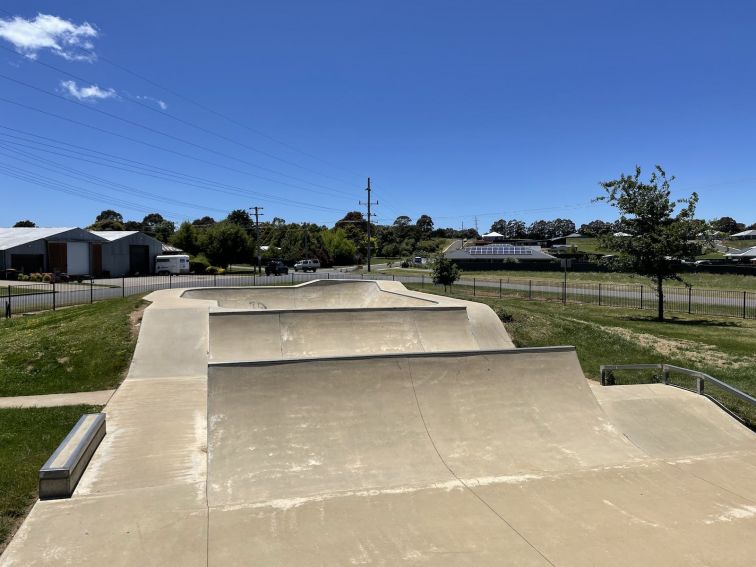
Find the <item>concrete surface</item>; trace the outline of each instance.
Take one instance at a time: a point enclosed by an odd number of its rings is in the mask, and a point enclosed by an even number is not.
[[[16,408],[49,407],[75,405],[93,405],[102,406],[106,404],[115,392],[115,390],[102,390],[104,391],[80,392],[58,394],[36,395],[9,397],[0,397],[0,408]]]
[[[706,399],[665,386],[600,388],[587,384],[573,349],[513,349],[502,325],[487,306],[411,292],[388,281],[356,288],[316,285],[298,290],[232,290],[214,295],[205,290],[167,290],[151,294],[129,376],[107,405],[108,433],[70,500],[38,502],[0,559],[0,565],[476,565],[753,565],[756,544],[756,437]],[[388,345],[374,353],[371,341]]]

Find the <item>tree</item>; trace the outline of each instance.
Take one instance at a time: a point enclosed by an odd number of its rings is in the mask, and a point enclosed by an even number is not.
[[[203,227],[208,226],[215,224],[215,219],[209,216],[203,216],[203,217],[196,219],[192,221],[192,225],[199,227]]]
[[[246,230],[249,230],[255,226],[248,211],[241,209],[237,209],[230,212],[225,221],[238,225]]]
[[[220,222],[206,229],[200,241],[200,248],[213,265],[225,267],[234,262],[248,262],[252,255],[252,243],[246,231],[236,224],[229,222]]]
[[[109,230],[120,231],[125,230],[123,215],[113,210],[103,210],[96,218],[94,223],[87,228],[93,230],[105,231]]]
[[[643,276],[649,277],[656,286],[658,297],[658,321],[664,321],[664,297],[663,280],[675,280],[682,281],[678,274],[679,259],[694,257],[700,248],[695,241],[696,227],[693,221],[698,195],[694,191],[689,198],[672,200],[670,186],[675,176],[668,178],[664,170],[657,164],[647,183],[640,180],[641,168],[637,166],[634,175],[622,175],[617,179],[600,183],[606,193],[596,199],[606,201],[620,212],[619,222],[634,237],[616,237],[609,235],[603,237],[604,245],[609,249],[620,252],[619,266]],[[678,204],[682,206],[675,214]]]
[[[612,224],[598,219],[582,225],[579,230],[581,235],[589,237],[597,237],[610,233],[612,228]]]
[[[158,213],[152,213],[144,216],[142,223],[142,230],[147,234],[163,242],[168,242],[168,241],[175,230],[175,223],[174,223],[163,218],[163,216]]]
[[[417,220],[415,224],[420,230],[424,237],[427,237],[433,229],[434,224],[432,219],[430,216],[423,214]]]
[[[401,215],[396,218],[393,224],[394,226],[399,227],[403,227],[408,226],[410,225],[412,221],[410,217],[405,215]]]
[[[186,221],[181,224],[179,228],[170,238],[170,244],[178,248],[191,255],[195,255],[200,251],[200,246],[198,230],[192,223]]]
[[[444,285],[444,290],[446,293],[447,286],[451,286],[460,276],[460,269],[456,263],[442,255],[438,255],[434,260],[432,264],[432,274],[434,284],[440,284]]]
[[[499,219],[492,224],[490,228],[490,232],[496,232],[506,237],[507,227],[507,222],[503,219]]]
[[[37,226],[33,221],[29,220],[20,220],[14,224],[14,228],[23,227],[27,227],[32,228]]]
[[[711,221],[710,225],[713,230],[718,231],[726,235],[734,234],[745,230],[745,226],[743,223],[739,223],[731,217],[725,216]]]

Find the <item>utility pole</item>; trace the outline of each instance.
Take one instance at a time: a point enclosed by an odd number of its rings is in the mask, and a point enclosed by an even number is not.
[[[367,205],[367,271],[371,272],[371,221],[372,217],[371,208],[372,205],[379,205],[378,201],[372,203],[371,196],[371,181],[368,176],[367,183],[367,203],[360,201],[360,205]]]
[[[264,209],[263,207],[255,206],[250,208],[250,210],[254,210],[255,218],[256,240],[255,238],[256,246],[257,266],[254,272],[258,272],[262,275],[261,262],[260,233],[259,232],[259,216],[264,214],[259,212]]]

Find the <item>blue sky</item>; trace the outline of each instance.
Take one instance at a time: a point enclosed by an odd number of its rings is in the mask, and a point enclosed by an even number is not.
[[[682,196],[695,189],[700,194],[699,217],[730,215],[747,224],[756,223],[756,41],[753,36],[756,5],[751,2],[680,2],[414,1],[408,2],[306,1],[206,3],[192,0],[37,2],[10,0],[0,6],[0,210],[0,227],[27,217],[44,226],[87,225],[105,207],[137,220],[154,210],[177,222],[259,204],[267,217],[331,224],[365,199],[366,176],[372,177],[379,222],[390,222],[399,215],[431,214],[437,226],[478,226],[485,231],[497,217],[531,220],[567,217],[580,222],[616,216],[610,207],[590,201],[601,192],[597,182],[658,163],[676,177],[675,194]]]

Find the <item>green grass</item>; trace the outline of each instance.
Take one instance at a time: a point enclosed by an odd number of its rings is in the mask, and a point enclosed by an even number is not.
[[[93,304],[50,311],[31,316],[16,317],[0,321],[0,396],[11,396],[100,390],[114,388],[119,384],[131,360],[136,340],[132,334],[129,315],[143,303],[140,295],[97,302]]]
[[[756,291],[756,276],[728,274],[688,273],[680,275],[684,281],[698,288],[745,291]],[[564,278],[563,272],[555,271],[497,270],[489,271],[462,271],[462,277],[466,280],[472,278],[497,281],[501,279],[515,282],[522,279],[525,283],[529,280],[554,280],[562,282]],[[651,282],[648,278],[628,273],[596,272],[568,272],[568,283],[608,283],[644,285],[650,286]],[[380,272],[385,274],[401,276],[418,275],[428,275],[428,270],[394,268]],[[683,285],[676,283],[669,283],[668,286]]]
[[[516,346],[574,345],[584,373],[588,378],[599,380],[599,365],[604,364],[643,363],[668,363],[704,372],[722,380],[756,397],[756,320],[705,318],[676,314],[663,323],[656,321],[652,312],[645,311],[574,304],[563,306],[560,302],[471,297],[466,289],[456,286],[451,296],[479,301],[490,305],[502,319]],[[756,407],[748,406],[710,388],[709,393],[720,399],[752,423],[756,423]],[[617,383],[649,381],[650,374],[628,371],[617,374]],[[681,384],[692,386],[691,379],[675,378]],[[407,285],[412,288],[428,292],[428,286]],[[442,290],[434,288],[432,292],[442,294]]]
[[[0,552],[4,548],[17,526],[25,516],[37,497],[37,472],[70,430],[83,413],[99,412],[100,408],[92,406],[69,406],[52,408],[0,409],[0,491]]]

